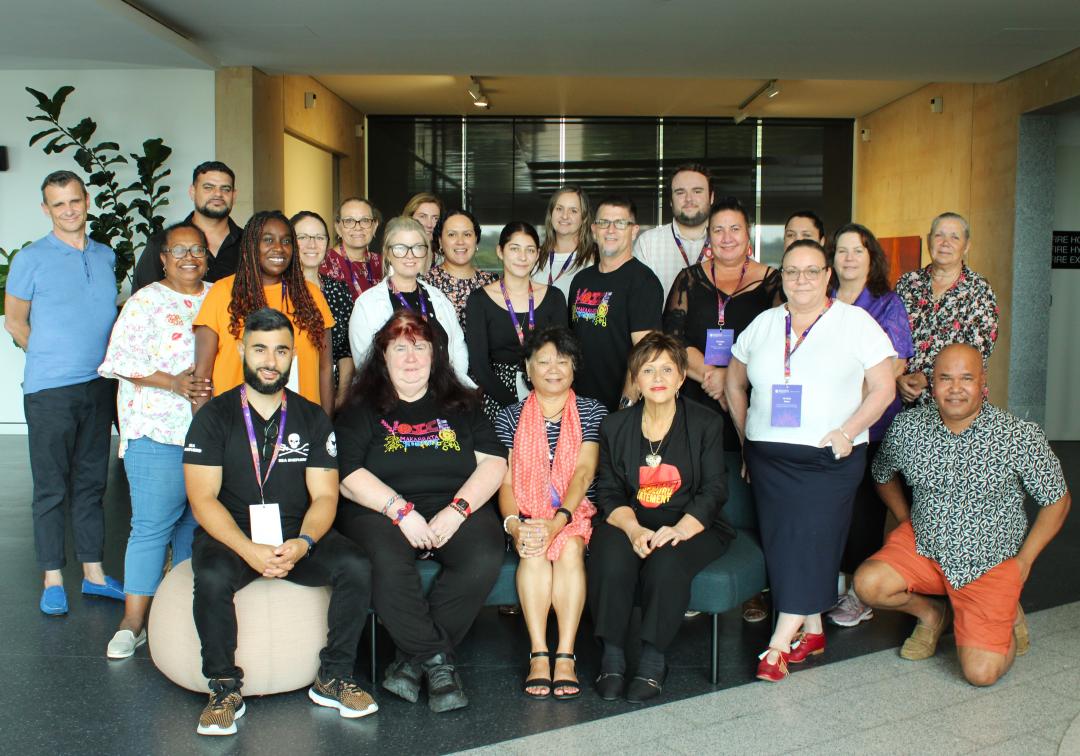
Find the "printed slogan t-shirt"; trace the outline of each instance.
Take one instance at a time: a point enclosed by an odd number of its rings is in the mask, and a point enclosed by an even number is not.
[[[354,405],[336,417],[341,479],[345,478],[357,469],[364,468],[415,505],[417,511],[427,519],[445,507],[476,468],[475,452],[506,458],[507,450],[500,442],[480,406],[466,412],[449,412],[440,409],[429,393],[414,402],[400,402],[387,413],[381,413],[365,405]],[[343,512],[354,506],[345,502],[341,508]],[[482,502],[470,502],[475,507]]]
[[[634,257],[612,272],[602,273],[595,264],[583,270],[573,278],[568,302],[570,327],[581,343],[583,356],[582,368],[575,376],[575,389],[579,394],[599,400],[611,411],[617,409],[627,367],[627,357],[632,346],[631,332],[660,330],[663,292],[659,279],[649,268]]]

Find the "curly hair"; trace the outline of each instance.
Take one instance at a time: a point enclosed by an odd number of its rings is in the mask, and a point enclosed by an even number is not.
[[[346,401],[347,405],[364,404],[381,413],[389,412],[400,400],[390,378],[386,358],[386,350],[393,341],[400,337],[413,341],[426,341],[432,345],[432,358],[428,386],[428,390],[440,410],[465,411],[478,407],[480,403],[479,391],[466,388],[459,380],[451,366],[445,350],[440,347],[431,323],[418,314],[409,310],[399,309],[374,336],[368,354],[358,368]]]
[[[242,234],[237,272],[234,279],[231,299],[228,309],[230,315],[229,332],[237,339],[241,338],[244,319],[255,311],[268,306],[263,288],[259,255],[259,240],[268,221],[278,220],[286,226],[292,239],[292,253],[289,263],[281,277],[284,287],[282,310],[296,326],[298,331],[305,332],[316,350],[321,349],[326,329],[325,322],[305,281],[298,253],[293,226],[282,212],[275,210],[257,212],[247,223]]]

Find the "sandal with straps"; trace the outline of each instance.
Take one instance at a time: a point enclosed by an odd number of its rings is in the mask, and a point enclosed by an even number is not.
[[[552,694],[555,699],[563,701],[578,698],[581,694],[581,689],[580,682],[577,680],[559,679],[552,682]],[[568,659],[576,663],[576,655],[572,653],[565,653],[561,652],[555,654],[555,659]],[[568,692],[559,692],[560,688],[571,690]],[[576,665],[575,667],[575,676],[576,674]]]
[[[534,699],[543,699],[549,697],[552,692],[552,681],[550,677],[542,678],[538,677],[525,680],[522,690],[525,695]],[[548,651],[538,651],[530,653],[529,657],[530,663],[533,659],[540,658],[550,658],[552,654]],[[544,688],[544,693],[533,693],[528,690],[531,688]]]

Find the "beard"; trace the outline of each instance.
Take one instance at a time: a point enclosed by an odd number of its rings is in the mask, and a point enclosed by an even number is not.
[[[689,227],[695,227],[706,223],[708,219],[708,211],[702,210],[693,215],[689,215],[681,212],[675,215],[675,220],[681,225]]]
[[[247,384],[261,394],[269,395],[274,394],[281,390],[288,382],[291,370],[291,366],[279,374],[277,379],[270,383],[263,382],[259,377],[257,370],[253,369],[245,362],[243,366],[244,379]]]
[[[220,209],[212,207],[208,204],[200,207],[196,206],[196,211],[205,217],[218,220],[228,217],[231,212],[231,208],[227,204],[223,204]]]

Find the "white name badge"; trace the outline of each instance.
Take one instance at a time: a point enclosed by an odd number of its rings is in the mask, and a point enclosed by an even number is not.
[[[249,510],[251,529],[251,538],[254,543],[275,546],[283,544],[283,537],[279,507],[277,503],[249,505]]]
[[[291,366],[289,379],[286,387],[295,393],[299,393],[299,371],[297,358],[294,356]]]
[[[525,374],[519,370],[516,374],[515,386],[517,395],[519,401],[527,398],[530,392],[525,382]]]

